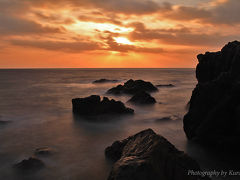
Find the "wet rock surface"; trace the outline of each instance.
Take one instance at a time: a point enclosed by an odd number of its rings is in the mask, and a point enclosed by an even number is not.
[[[144,91],[147,92],[154,92],[159,90],[150,82],[148,82],[141,80],[133,80],[131,79],[124,83],[124,85],[119,85],[108,90],[107,93],[112,94],[120,95],[121,94],[131,94],[133,95],[137,93],[138,92]]]
[[[110,114],[133,114],[134,112],[134,110],[126,107],[125,106],[121,101],[116,101],[113,99],[109,100],[107,97],[103,97],[102,101],[101,98],[101,97],[97,95],[91,95],[91,96],[84,98],[80,98],[72,99],[72,102],[73,112],[79,115],[91,115]]]
[[[136,104],[144,104],[142,105],[147,104],[155,104],[156,102],[155,98],[154,98],[149,94],[143,91],[140,91],[136,93],[128,102],[130,102]]]
[[[39,159],[35,157],[30,157],[29,159],[25,159],[18,163],[13,166],[19,170],[27,171],[28,170],[38,170],[44,167],[45,166],[43,162]]]
[[[216,145],[236,145],[240,139],[240,67],[240,42],[236,41],[229,43],[223,47],[221,51],[217,52],[206,52],[205,54],[201,54],[197,56],[199,62],[196,69],[196,75],[198,83],[193,91],[189,104],[189,110],[184,119],[184,131],[189,139],[194,139]]]
[[[110,146],[106,148],[105,153],[106,157],[110,158],[115,162],[108,178],[108,180],[170,180],[191,180],[210,179],[208,177],[203,178],[199,176],[192,176],[188,175],[188,170],[196,171],[200,170],[199,166],[196,161],[195,161],[183,152],[178,150],[169,142],[165,138],[161,136],[156,134],[153,130],[147,129],[125,139],[121,141],[116,141]]]
[[[118,80],[114,80],[106,79],[102,78],[104,79],[100,79],[93,81],[94,84],[97,83],[95,84],[100,83],[98,84],[103,83],[114,83],[118,82]]]

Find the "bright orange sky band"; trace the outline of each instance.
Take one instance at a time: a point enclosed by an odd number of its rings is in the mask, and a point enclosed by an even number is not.
[[[173,0],[169,1],[163,0],[62,0],[57,1],[53,0],[0,0],[0,68],[186,68],[196,67],[197,62],[196,55],[208,51],[217,51],[225,44],[230,41],[239,40],[240,24],[240,0]]]

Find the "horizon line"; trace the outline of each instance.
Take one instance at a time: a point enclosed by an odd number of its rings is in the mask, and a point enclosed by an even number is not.
[[[150,67],[142,67],[138,68],[140,67],[122,68],[115,67],[107,68],[101,68],[103,67],[99,68],[94,67],[92,68],[57,68],[59,67],[55,68],[50,68],[46,67],[46,68],[45,67],[41,68],[42,67],[38,68],[34,68],[36,67],[30,68],[32,67],[28,68],[26,66],[26,68],[0,68],[0,70],[19,70],[17,69],[21,70],[22,69],[22,70],[26,69],[195,69],[195,67],[166,67],[168,68],[158,67],[154,68]]]

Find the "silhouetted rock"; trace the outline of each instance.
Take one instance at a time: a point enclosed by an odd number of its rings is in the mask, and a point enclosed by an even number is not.
[[[45,166],[43,162],[41,160],[34,157],[30,157],[29,159],[25,159],[18,163],[14,165],[14,167],[20,170],[37,170],[44,167]]]
[[[129,102],[137,104],[155,104],[156,102],[155,98],[154,98],[149,94],[143,91],[140,91],[136,93],[129,101]]]
[[[240,42],[234,41],[224,46],[220,52],[211,53],[209,52],[197,56],[199,62],[196,69],[196,75],[198,82],[195,89],[193,90],[189,105],[189,110],[184,119],[184,130],[188,138],[210,143],[215,145],[236,145],[240,140],[240,68]],[[230,146],[223,146],[226,147]]]
[[[135,94],[140,91],[153,92],[158,90],[151,82],[147,82],[142,80],[133,80],[131,79],[124,83],[124,85],[119,85],[108,90],[107,93],[114,94]]]
[[[106,148],[105,155],[115,161],[116,161],[109,175],[108,180],[170,180],[191,180],[210,179],[208,178],[203,178],[199,176],[194,176],[188,175],[188,170],[198,171],[200,170],[199,166],[196,161],[195,161],[183,152],[178,150],[169,142],[165,138],[161,136],[156,134],[153,130],[147,129],[125,139],[121,141],[117,141],[112,144],[112,146]]]
[[[52,149],[48,147],[44,147],[40,148],[37,148],[34,153],[36,155],[41,155],[46,156],[54,154],[55,151]]]
[[[157,85],[155,86],[160,88],[163,87],[176,87],[172,84],[159,84],[161,85]]]
[[[93,83],[113,83],[118,82],[118,80],[114,80],[104,79],[101,79],[93,81]]]
[[[109,114],[130,114],[134,113],[134,110],[126,107],[125,106],[121,101],[116,101],[113,99],[110,100],[106,97],[105,96],[101,102],[101,100],[100,96],[96,95],[91,95],[91,96],[84,98],[80,98],[72,99],[73,112],[78,114],[81,115],[90,115]]]

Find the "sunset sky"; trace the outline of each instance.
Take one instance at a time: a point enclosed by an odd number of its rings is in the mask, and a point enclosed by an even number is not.
[[[109,68],[114,67],[119,68],[144,67],[148,68],[185,67],[195,67],[197,62],[196,55],[203,52],[220,50],[223,45],[230,41],[236,40],[240,40],[240,0],[137,0],[21,0],[0,0],[0,68]]]

